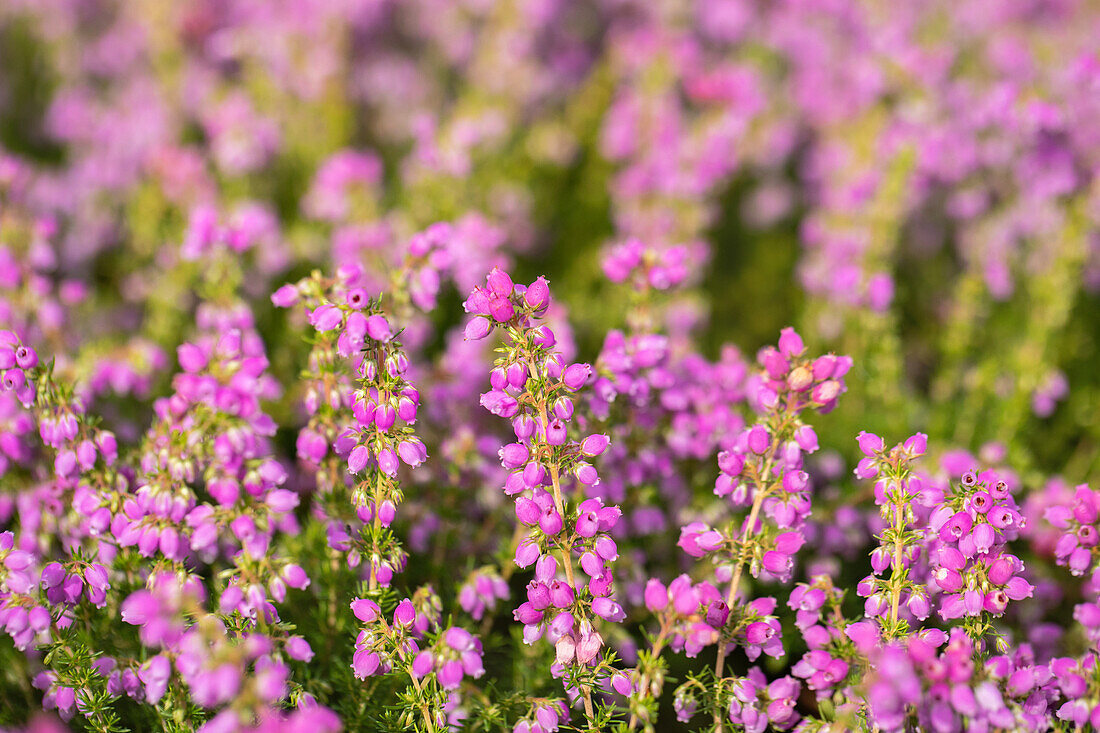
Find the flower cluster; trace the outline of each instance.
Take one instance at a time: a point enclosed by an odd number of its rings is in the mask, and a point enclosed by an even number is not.
[[[7,591],[0,609],[0,621],[18,649],[25,649],[38,637],[48,639],[53,619],[48,605],[39,605],[36,590],[39,581],[33,567],[34,559],[30,552],[14,548],[14,535],[10,532],[1,532],[0,537],[0,579]],[[73,575],[66,588],[64,569],[58,565],[50,571],[50,578],[54,584],[50,590],[57,604],[65,600],[78,601],[83,589],[83,581],[79,575]],[[92,577],[97,577],[102,566],[98,566]]]
[[[224,708],[203,727],[210,730],[249,730],[246,720],[274,716],[290,693],[288,660],[309,661],[314,656],[310,645],[300,636],[270,636],[264,633],[231,630],[232,617],[223,610],[224,616],[204,611],[205,590],[196,577],[182,578],[172,573],[161,573],[150,579],[149,589],[133,592],[121,605],[121,617],[124,622],[138,627],[143,646],[158,652],[142,663],[111,660],[100,671],[110,674],[106,690],[116,695],[122,692],[155,704],[180,685],[195,705],[210,709]],[[304,695],[296,703],[303,710],[316,707],[316,701]]]
[[[489,612],[495,611],[499,601],[504,601],[510,599],[510,592],[506,580],[492,567],[484,567],[472,573],[458,591],[457,599],[462,608],[475,620],[480,621]]]
[[[769,683],[759,668],[753,667],[747,676],[735,679],[729,709],[729,721],[741,727],[748,733],[761,733],[770,727],[775,730],[788,730],[798,722],[798,715],[795,709],[795,702],[800,690],[800,684],[789,676],[778,679]]]
[[[867,699],[874,721],[883,731],[899,731],[914,723],[928,730],[949,730],[964,725],[972,728],[1022,730],[1044,728],[1050,723],[1050,706],[1060,696],[1052,669],[1064,669],[1063,662],[1052,662],[1050,666],[1036,665],[1024,653],[1014,658],[1003,656],[990,658],[985,666],[975,663],[973,642],[963,630],[955,628],[950,635],[937,631],[911,638],[905,646],[890,644],[881,649],[874,660],[875,676],[868,687]]]
[[[588,461],[602,454],[610,444],[606,435],[595,433],[570,441],[568,425],[575,412],[572,394],[584,386],[592,373],[589,364],[566,364],[557,351],[554,333],[547,325],[535,325],[550,305],[549,285],[543,277],[526,287],[514,284],[509,274],[495,268],[489,275],[484,288],[476,288],[465,301],[465,309],[474,316],[464,330],[468,339],[485,338],[495,324],[505,331],[508,339],[490,375],[491,390],[482,395],[481,404],[493,414],[511,420],[516,442],[506,444],[499,451],[500,462],[509,472],[503,490],[515,499],[515,515],[520,526],[533,528],[516,544],[515,563],[522,568],[536,565],[535,579],[527,586],[527,601],[516,608],[515,619],[524,625],[524,640],[531,643],[546,635],[556,648],[555,664],[560,669],[593,667],[596,674],[584,672],[591,680],[605,675],[601,653],[604,642],[594,623],[596,617],[615,622],[625,619],[624,610],[614,598],[614,578],[609,564],[618,558],[617,545],[609,534],[622,515],[617,506],[605,506],[599,498],[581,499],[586,489],[600,482],[597,469]],[[567,684],[570,691],[584,695],[588,719],[592,719],[589,682],[577,689]],[[575,561],[588,577],[587,584],[579,583],[573,567]]]
[[[628,697],[631,716],[631,727],[639,721],[651,729],[657,717],[657,702],[663,689],[666,670],[661,654],[666,645],[676,653],[683,653],[689,658],[696,658],[704,648],[717,642],[729,616],[729,609],[717,588],[707,581],[693,583],[688,575],[680,575],[667,585],[656,578],[649,578],[644,589],[644,604],[647,610],[656,616],[659,626],[649,649],[641,652],[631,678],[626,678],[628,690],[619,692]],[[678,718],[688,720],[695,709],[678,708]]]
[[[219,532],[227,529],[253,559],[266,555],[278,515],[284,515],[299,503],[296,494],[281,488],[287,477],[286,469],[272,457],[269,439],[275,430],[273,420],[261,410],[260,401],[278,396],[280,387],[265,373],[268,363],[262,342],[254,330],[251,313],[243,306],[223,311],[205,306],[200,313],[201,337],[178,347],[178,360],[182,370],[173,380],[175,393],[154,403],[159,420],[147,436],[135,498],[127,501],[111,525],[122,547],[136,547],[144,557],[159,553],[171,560],[182,561],[189,551],[209,559],[218,551]],[[201,480],[212,501],[199,503],[193,486]],[[183,451],[176,449],[181,442],[189,447]]]
[[[1024,566],[1019,558],[1007,551],[1006,544],[1018,536],[1023,521],[1006,482],[993,475],[977,475],[973,472],[966,472],[957,487],[931,515],[929,529],[938,534],[930,549],[935,569],[931,575],[942,592],[939,614],[945,620],[964,617],[975,618],[1002,615],[1009,602],[1022,600],[1031,596],[1035,587],[1023,577]],[[986,627],[977,626],[974,632],[976,639]]]
[[[660,637],[667,637],[670,648],[677,652],[683,652],[690,658],[694,658],[707,646],[717,641],[719,629],[723,627],[730,613],[719,592],[713,585],[705,581],[693,584],[687,575],[680,575],[667,586],[658,579],[652,578],[646,583],[644,599],[646,608],[657,615],[661,625]]]
[[[674,288],[682,283],[690,272],[689,260],[691,253],[687,246],[670,247],[661,251],[655,251],[635,237],[610,248],[602,262],[603,269],[608,279],[614,282],[623,282],[629,279],[638,281],[638,285],[659,290]]]
[[[319,485],[332,496],[327,504],[332,516],[328,538],[333,547],[348,553],[348,563],[355,567],[365,555],[369,563],[371,587],[390,585],[394,572],[404,566],[406,555],[389,529],[403,496],[397,476],[402,463],[414,469],[427,460],[427,448],[414,431],[420,398],[418,390],[408,381],[409,361],[379,304],[361,285],[362,269],[345,266],[332,282],[315,277],[281,287],[272,297],[275,304],[288,307],[302,301],[309,310],[309,321],[320,336],[311,353],[316,389],[306,400],[314,416],[298,437],[298,455],[309,464],[319,466]],[[336,472],[336,460],[324,461],[331,451],[342,458],[352,479],[350,488]],[[349,509],[357,510],[354,518],[366,526],[357,539],[348,532]],[[344,361],[350,360],[359,382],[356,390],[344,385],[350,377]]]
[[[427,730],[444,729],[461,721],[465,714],[459,689],[464,677],[478,679],[484,674],[481,642],[467,630],[457,626],[440,629],[439,598],[428,588],[423,588],[412,597],[401,600],[393,610],[389,622],[378,603],[368,598],[355,599],[351,604],[352,613],[364,624],[356,639],[352,668],[356,678],[363,679],[375,675],[384,675],[399,670],[406,674],[421,703],[418,711]]]
[[[1096,557],[1100,555],[1100,534],[1096,525],[1100,519],[1100,492],[1093,490],[1087,485],[1078,485],[1075,490],[1070,505],[1058,504],[1047,509],[1044,517],[1061,531],[1055,550],[1058,563],[1067,566],[1072,574],[1079,576],[1093,571]]]
[[[12,331],[0,331],[0,386],[3,390],[12,392],[20,402],[25,405],[33,401],[34,389],[33,383],[28,383],[27,372],[38,365],[38,355],[32,347],[22,344],[17,336]]]
[[[641,332],[631,335],[615,330],[607,335],[596,364],[592,388],[584,394],[588,414],[613,440],[602,460],[605,477],[591,490],[606,500],[627,507],[621,531],[649,536],[675,524],[676,515],[691,504],[690,490],[683,480],[685,463],[711,457],[718,450],[729,445],[745,423],[739,407],[744,401],[748,368],[738,350],[727,346],[714,364],[693,353],[679,357],[674,340],[664,334]]]
[[[570,721],[569,708],[563,701],[540,700],[535,702],[529,714],[515,723],[511,733],[553,733],[559,730],[561,723]]]
[[[882,437],[862,431],[857,440],[864,457],[854,470],[857,477],[875,480],[875,501],[887,526],[879,537],[880,546],[870,555],[873,573],[856,587],[860,595],[868,598],[865,604],[866,615],[878,619],[885,640],[905,636],[909,630],[908,620],[899,616],[899,610],[905,608],[919,623],[929,616],[931,603],[926,590],[909,577],[910,568],[920,558],[922,532],[912,527],[917,520],[913,504],[921,499],[923,483],[909,465],[927,451],[927,436],[919,432],[888,451]],[[879,577],[889,568],[891,572],[888,578]]]
[[[806,410],[830,411],[845,388],[844,378],[851,364],[850,358],[827,355],[810,360],[803,357],[805,350],[801,337],[792,329],[784,329],[777,348],[768,347],[760,352],[758,360],[763,369],[749,387],[749,402],[762,412],[765,419],[742,430],[730,449],[719,454],[720,474],[713,489],[717,496],[728,497],[734,505],[752,505],[739,537],[729,538],[735,544],[737,568],[747,562],[754,577],[764,572],[782,580],[789,579],[792,567],[791,557],[802,545],[801,530],[810,512],[809,475],[803,468],[804,455],[818,451],[818,440],[813,427],[801,421],[801,414]],[[776,531],[761,533],[760,516],[771,519]],[[722,539],[709,536],[701,548],[705,553],[716,548],[706,546]]]
[[[793,675],[804,680],[807,688],[815,693],[819,700],[831,697],[838,690],[846,688],[850,671],[858,669],[862,660],[848,633],[849,623],[841,611],[844,593],[836,588],[828,576],[817,576],[809,583],[799,583],[791,592],[787,605],[796,612],[796,622],[808,650],[792,668]],[[855,630],[858,639],[860,629]]]
[[[832,411],[845,388],[844,380],[852,360],[830,354],[813,359],[805,358],[806,347],[798,333],[790,328],[782,330],[777,347],[766,347],[757,355],[761,370],[749,383],[748,402],[763,415],[761,421],[743,429],[730,449],[719,454],[720,474],[713,493],[728,499],[735,505],[752,505],[744,521],[724,532],[693,525],[683,527],[680,544],[689,554],[700,556],[712,553],[731,567],[727,602],[732,617],[719,645],[715,675],[721,678],[730,639],[744,644],[751,660],[763,649],[773,655],[782,650],[778,624],[755,619],[755,615],[767,616],[775,606],[775,599],[761,598],[740,608],[735,602],[745,564],[754,578],[763,575],[786,583],[793,573],[793,557],[805,541],[802,531],[810,511],[810,476],[804,469],[804,455],[818,451],[818,439],[812,427],[801,420],[805,410]]]

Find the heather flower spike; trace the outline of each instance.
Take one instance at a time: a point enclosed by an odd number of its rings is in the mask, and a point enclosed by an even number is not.
[[[606,435],[592,434],[576,441],[569,438],[568,424],[573,413],[573,394],[584,387],[592,371],[588,364],[566,364],[553,346],[554,339],[547,326],[539,324],[550,297],[544,278],[528,286],[516,285],[504,271],[493,269],[484,288],[474,288],[465,305],[475,321],[489,315],[508,338],[490,376],[490,391],[482,395],[481,404],[494,415],[512,419],[516,441],[505,445],[497,452],[502,466],[510,472],[503,489],[516,500],[516,515],[522,529],[534,525],[518,545],[515,564],[525,568],[535,563],[535,578],[527,585],[527,600],[514,611],[515,619],[524,625],[524,641],[530,644],[544,637],[555,649],[555,667],[570,678],[580,673],[594,682],[608,679],[613,671],[602,653],[605,638],[599,629],[601,622],[622,622],[626,614],[614,596],[612,564],[618,555],[610,535],[622,512],[597,498],[585,498],[588,487],[598,482],[598,476],[579,477],[596,470],[586,461],[602,454],[611,443]],[[566,691],[583,698],[586,718],[594,722],[592,682],[573,687],[566,683]]]
[[[855,472],[860,478],[874,478],[875,501],[887,526],[879,536],[880,546],[872,552],[871,563],[875,577],[857,588],[859,595],[866,597],[865,614],[879,621],[881,637],[887,641],[908,636],[911,632],[910,619],[919,624],[930,614],[930,600],[926,587],[910,580],[910,569],[922,551],[923,532],[915,528],[916,516],[914,505],[922,500],[923,481],[912,465],[925,452],[927,437],[919,433],[888,450],[883,439],[876,435],[861,431],[857,439],[863,457]],[[888,568],[890,572],[887,578],[876,577],[883,575]]]

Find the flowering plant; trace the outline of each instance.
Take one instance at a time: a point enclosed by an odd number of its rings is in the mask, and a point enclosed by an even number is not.
[[[1067,731],[1100,728],[1100,203],[1100,62],[1094,45],[1100,14],[1091,2],[933,0],[887,11],[867,0],[653,3],[625,0],[125,3],[119,0],[14,0],[0,5],[0,728],[15,731],[569,731]]]

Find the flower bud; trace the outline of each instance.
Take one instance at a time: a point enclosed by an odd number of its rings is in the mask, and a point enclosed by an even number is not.
[[[465,340],[480,340],[485,338],[491,331],[492,325],[489,319],[481,316],[476,316],[467,323],[464,330],[464,336]]]
[[[511,296],[514,287],[514,283],[509,275],[499,267],[494,267],[490,272],[487,278],[487,286],[490,292],[500,297],[506,298]]]
[[[588,364],[578,363],[567,366],[562,374],[562,381],[568,389],[575,391],[581,388],[585,383],[591,373],[591,368]]]
[[[549,305],[550,297],[548,282],[545,277],[539,277],[529,285],[524,294],[524,300],[526,305],[533,310],[537,312],[543,310]]]
[[[799,334],[792,328],[789,327],[782,329],[778,344],[779,350],[782,355],[787,358],[800,356],[804,351],[805,347]]]
[[[580,448],[582,454],[588,457],[595,457],[601,455],[607,448],[610,442],[608,436],[601,434],[593,434],[584,438],[581,443]]]

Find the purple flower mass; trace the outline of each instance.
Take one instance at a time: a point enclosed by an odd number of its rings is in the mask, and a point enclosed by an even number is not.
[[[1100,730],[1100,83],[1100,7],[1084,0],[940,0],[884,6],[869,0],[541,0],[188,0],[8,0],[0,8],[0,724],[11,731],[373,731],[876,731],[880,733]]]

